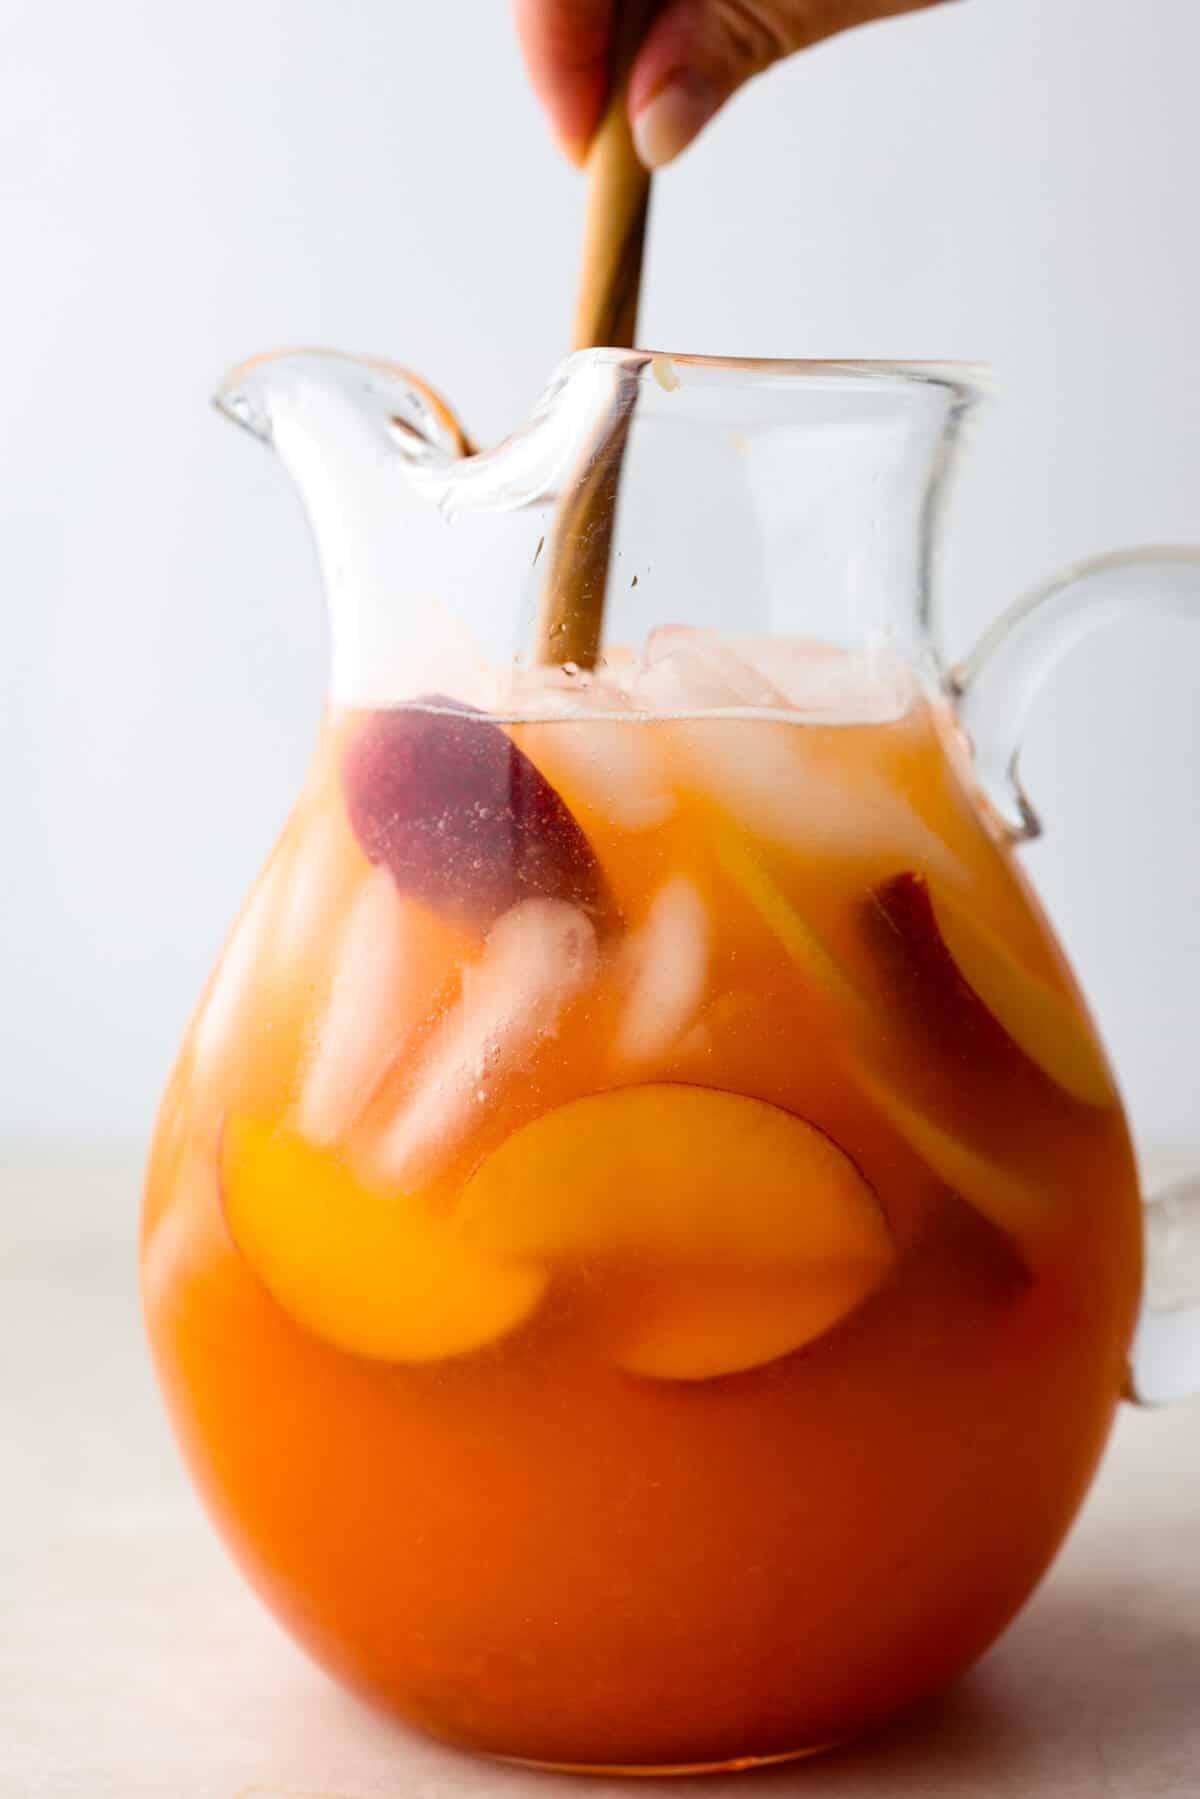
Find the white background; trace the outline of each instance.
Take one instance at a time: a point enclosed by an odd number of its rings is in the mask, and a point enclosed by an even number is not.
[[[4,833],[0,983],[0,1139],[141,1139],[190,1004],[227,924],[299,782],[320,703],[325,655],[315,574],[299,510],[265,453],[210,414],[206,397],[226,366],[258,348],[311,340],[398,356],[448,390],[479,436],[498,436],[524,412],[559,353],[568,321],[580,196],[578,176],[555,161],[525,90],[503,0],[105,0],[8,0],[0,27],[0,581],[0,819]],[[661,348],[747,354],[965,356],[993,363],[1001,392],[958,488],[943,595],[950,650],[961,653],[992,612],[1054,565],[1117,543],[1200,538],[1199,6],[1184,0],[964,0],[824,46],[755,84],[658,189],[643,338]],[[1143,1143],[1160,1151],[1194,1133],[1200,1075],[1199,627],[1134,622],[1078,654],[1038,713],[1025,769],[1050,835],[1029,857],[1113,1048]]]

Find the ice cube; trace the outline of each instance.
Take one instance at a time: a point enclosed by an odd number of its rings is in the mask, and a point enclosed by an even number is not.
[[[500,683],[499,708],[502,716],[521,720],[539,718],[629,712],[630,704],[626,683],[614,672],[578,670],[572,666],[514,664]]]
[[[222,953],[190,1042],[198,1072],[206,1074],[245,1024],[243,1014],[254,986],[262,979],[266,965],[272,959],[279,908],[289,870],[288,859],[278,851],[268,863]]]
[[[317,1145],[329,1144],[344,1134],[391,1061],[401,1054],[432,1006],[442,971],[426,955],[415,907],[402,899],[387,868],[379,865],[364,878],[353,900],[334,953],[334,975],[323,1018],[319,1021],[299,1100],[297,1126],[302,1135]]]
[[[598,959],[595,928],[583,910],[559,899],[533,898],[518,902],[493,925],[480,958],[464,972],[462,993],[434,1038],[407,1103],[365,1151],[369,1178],[410,1191],[422,1186],[491,1103],[506,1080],[556,1028],[565,1006],[593,977]]]
[[[913,677],[906,661],[884,646],[852,652],[815,640],[769,636],[723,636],[712,630],[674,624],[657,627],[647,640],[644,669],[634,689],[640,703],[655,711],[682,714],[747,707],[799,712],[822,723],[886,722],[901,717],[913,702]]]
[[[688,877],[679,874],[666,882],[654,897],[643,925],[629,940],[623,951],[623,971],[629,983],[629,996],[617,1028],[616,1047],[620,1057],[633,1062],[650,1062],[668,1051],[695,1018],[705,995],[709,952],[710,930],[707,910],[698,889]]]
[[[671,714],[746,707],[779,707],[784,703],[778,688],[762,670],[745,661],[716,631],[675,624],[658,626],[647,639],[644,670],[634,690],[639,703],[654,711]]]
[[[811,836],[814,812],[820,817],[819,796],[802,791],[811,781],[792,738],[797,727],[764,719],[705,719],[701,717],[678,720],[671,729],[671,748],[687,786],[713,799],[752,835],[789,844]],[[835,828],[844,823],[835,807],[826,823]]]
[[[901,718],[914,701],[914,679],[908,663],[885,646],[850,652],[816,640],[769,638],[733,638],[730,647],[741,659],[767,676],[778,688],[783,706],[824,724],[885,723]]]
[[[622,686],[627,691],[631,682],[640,670],[642,663],[641,654],[630,645],[606,642],[603,647],[601,658],[598,664],[598,672],[608,681]]]
[[[897,865],[940,871],[957,881],[962,871],[952,851],[877,770],[859,763],[842,765],[836,755],[824,754],[819,760],[804,754],[806,725],[771,720],[681,719],[670,728],[680,783],[714,801],[749,836],[796,852],[850,859],[893,859]]]
[[[322,815],[302,835],[291,858],[287,883],[281,897],[275,935],[275,953],[282,967],[291,966],[312,955],[324,943],[332,922],[332,915],[345,879],[348,861],[354,850],[343,820]]]
[[[646,729],[644,715],[634,710],[628,692],[613,673],[573,676],[560,669],[530,669],[514,670],[512,715],[526,721],[513,728],[513,736],[572,811],[594,812],[624,830],[641,831],[661,825],[673,814],[677,803],[664,762],[658,733]]]
[[[587,828],[590,812],[606,819],[622,830],[634,832],[656,828],[672,816],[678,803],[665,762],[660,734],[651,722],[631,712],[624,717],[543,720],[513,728],[515,737],[537,767]]]

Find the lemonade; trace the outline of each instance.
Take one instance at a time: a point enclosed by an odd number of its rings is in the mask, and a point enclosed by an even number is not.
[[[911,683],[857,705],[850,659],[804,645],[740,646],[668,629],[642,658],[615,656],[597,679],[530,678],[483,709],[439,697],[329,715],[307,785],[211,981],[164,1098],[149,1174],[142,1263],[148,1327],[176,1426],[215,1518],[261,1593],[322,1662],[412,1722],[473,1749],[568,1766],[688,1768],[793,1754],[845,1739],[948,1679],[991,1641],[1043,1573],[1088,1483],[1121,1390],[1141,1275],[1139,1211],[1130,1148],[1110,1076],[1071,978],[999,831],[988,826],[949,720]]]

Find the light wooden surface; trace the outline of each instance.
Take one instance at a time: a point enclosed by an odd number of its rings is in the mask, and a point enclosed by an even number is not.
[[[0,1775],[2,1799],[485,1799],[590,1799],[650,1791],[714,1799],[975,1799],[1004,1794],[1029,1799],[1197,1799],[1200,1794],[1200,1405],[1124,1417],[1086,1511],[1048,1583],[1001,1644],[949,1695],[873,1742],[813,1763],[735,1779],[641,1785],[537,1776],[457,1756],[381,1720],[338,1691],[274,1626],[228,1564],[185,1483],[160,1413],[141,1339],[132,1266],[138,1168],[128,1158],[9,1160],[0,1162]]]

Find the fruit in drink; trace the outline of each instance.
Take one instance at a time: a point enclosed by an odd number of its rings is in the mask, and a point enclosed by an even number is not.
[[[985,1648],[1032,1589],[1072,1518],[1113,1419],[1137,1308],[1141,1224],[1129,1138],[1089,1021],[1007,847],[989,834],[923,700],[810,723],[759,706],[770,664],[733,683],[736,647],[676,635],[646,672],[670,689],[659,717],[633,679],[628,719],[597,690],[573,710],[566,678],[553,683],[558,711],[501,721],[436,701],[333,716],[305,792],[171,1079],[149,1173],[143,1247],[147,1320],[174,1420],[213,1513],[267,1600],[323,1663],[409,1720],[477,1750],[575,1764],[663,1767],[786,1754],[847,1738],[948,1679]],[[806,649],[788,668],[789,706],[810,662],[843,707],[848,671]],[[720,710],[693,718],[683,709],[698,660]]]
[[[469,1353],[506,1335],[531,1314],[542,1296],[547,1277],[538,1270],[473,1254],[458,1235],[409,1196],[380,1193],[365,1186],[329,1152],[259,1121],[232,1117],[221,1134],[220,1179],[224,1217],[240,1253],[286,1313],[325,1342],[349,1354],[382,1361],[421,1363]]]
[[[367,858],[388,867],[399,890],[465,921],[485,926],[521,898],[546,897],[566,900],[601,918],[608,906],[597,859],[581,829],[553,787],[499,724],[437,698],[373,713],[360,722],[348,745],[342,762],[342,781],[349,820]]]

